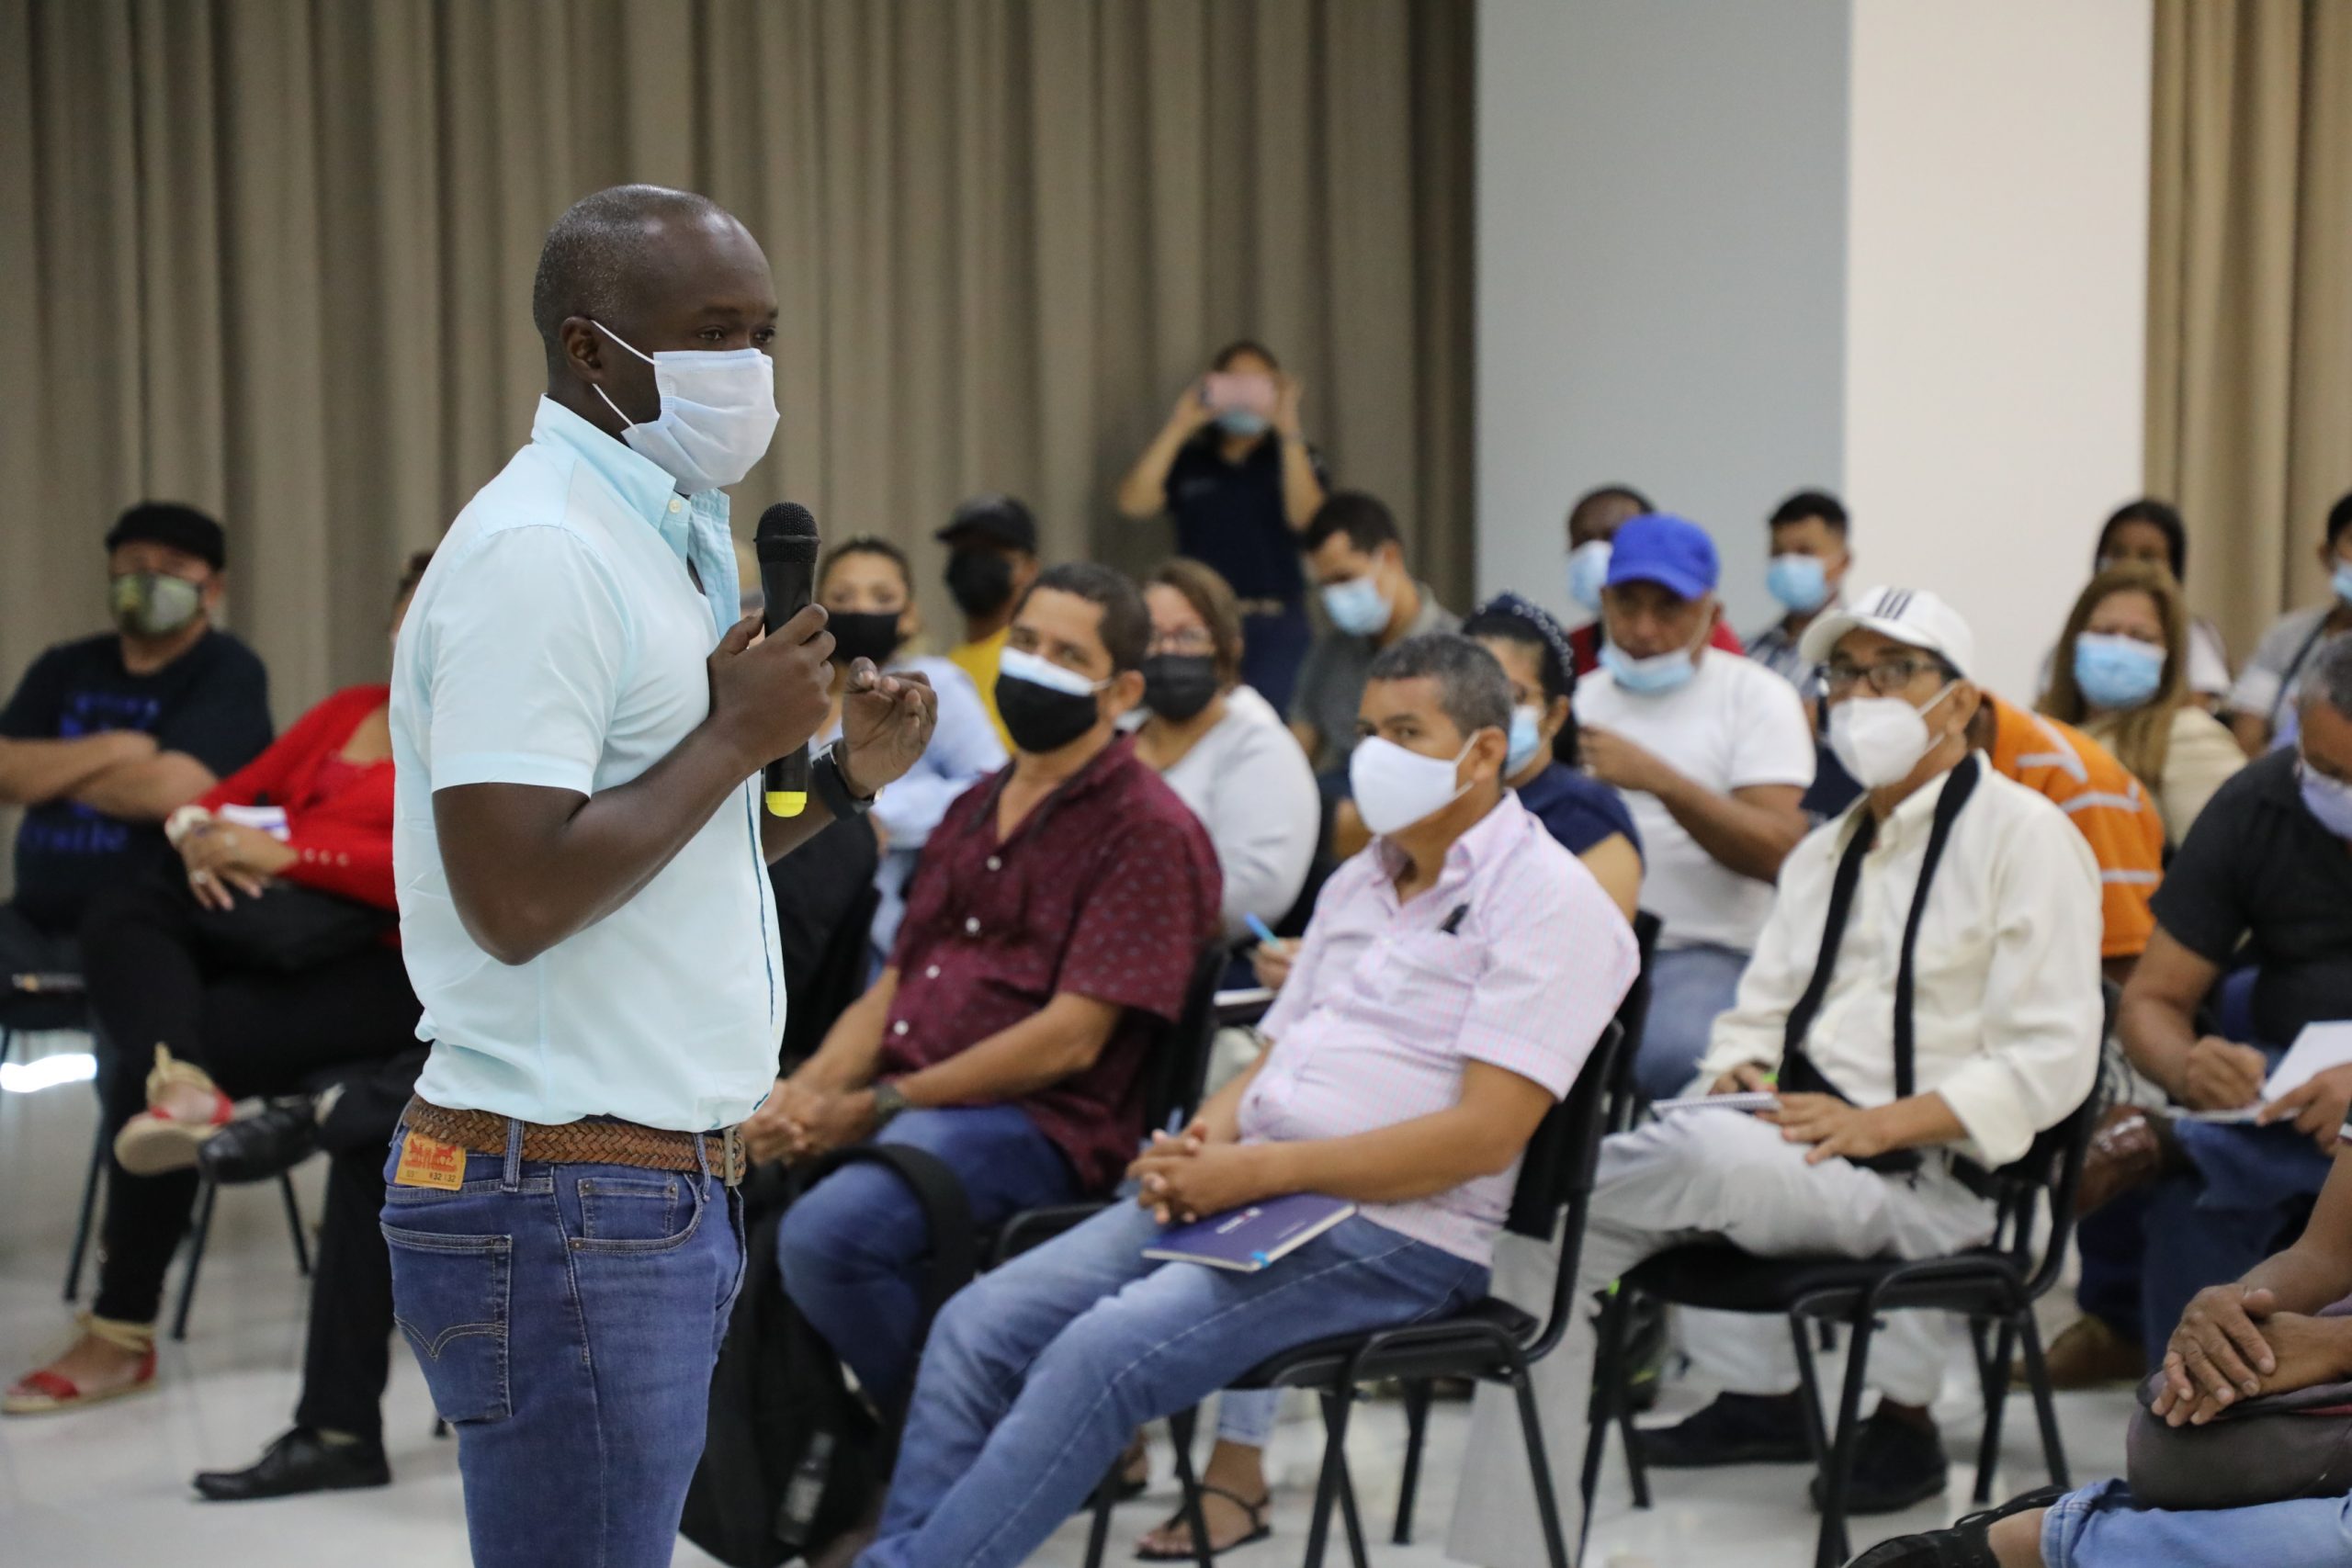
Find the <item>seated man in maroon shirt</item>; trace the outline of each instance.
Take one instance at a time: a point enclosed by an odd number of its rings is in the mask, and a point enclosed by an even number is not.
[[[925,845],[889,965],[744,1127],[754,1156],[805,1160],[868,1137],[921,1147],[956,1170],[980,1226],[994,1226],[1016,1212],[1109,1191],[1135,1156],[1141,1139],[1140,1066],[1157,1029],[1179,1014],[1197,956],[1217,932],[1222,883],[1215,852],[1195,818],[1114,727],[1140,699],[1149,618],[1137,589],[1115,570],[1080,562],[1043,572],[1016,613],[1002,660],[996,698],[1015,749],[1011,764],[956,800]],[[893,1172],[854,1165],[831,1174],[793,1205],[781,1224],[780,1265],[786,1293],[885,1407],[903,1394],[918,1357],[919,1265],[931,1247],[921,1209]]]

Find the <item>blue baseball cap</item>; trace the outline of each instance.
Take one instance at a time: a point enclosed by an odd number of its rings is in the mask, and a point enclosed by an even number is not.
[[[1620,527],[1613,538],[1606,585],[1612,587],[1633,582],[1655,582],[1686,599],[1698,599],[1714,591],[1720,572],[1717,552],[1705,530],[1689,520],[1669,514],[1651,513],[1631,519]]]

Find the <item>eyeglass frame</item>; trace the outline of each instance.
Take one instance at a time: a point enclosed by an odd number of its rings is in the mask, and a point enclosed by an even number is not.
[[[1815,677],[1826,695],[1836,697],[1851,693],[1858,684],[1866,682],[1878,696],[1898,696],[1923,672],[1936,672],[1948,683],[1962,679],[1958,671],[1942,657],[1924,650],[1916,656],[1894,656],[1864,665],[1831,660],[1815,666]]]

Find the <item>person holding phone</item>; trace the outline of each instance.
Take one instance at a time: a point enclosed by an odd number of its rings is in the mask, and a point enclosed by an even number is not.
[[[1325,500],[1329,479],[1319,457],[1303,435],[1300,419],[1301,386],[1261,344],[1241,339],[1218,351],[1206,374],[1185,386],[1167,421],[1119,487],[1116,501],[1123,514],[1138,521],[1166,513],[1175,521],[1177,553],[1212,567],[1230,584],[1242,604],[1245,645],[1240,676],[1279,712],[1287,712],[1294,682],[1311,641],[1298,540]]]

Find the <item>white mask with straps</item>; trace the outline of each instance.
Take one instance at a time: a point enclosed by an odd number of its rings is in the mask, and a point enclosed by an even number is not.
[[[1934,743],[1924,716],[1955,688],[1955,683],[1948,683],[1922,708],[1898,697],[1853,697],[1830,707],[1828,728],[1829,747],[1841,766],[1866,789],[1886,787],[1905,779]]]
[[[656,420],[631,423],[600,386],[594,389],[628,425],[621,437],[630,447],[668,472],[684,495],[738,484],[768,450],[779,416],[775,401],[774,363],[768,355],[754,347],[726,351],[663,351],[646,355],[601,323],[592,322],[616,344],[652,365],[662,408]]]

